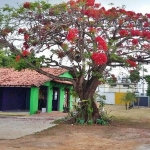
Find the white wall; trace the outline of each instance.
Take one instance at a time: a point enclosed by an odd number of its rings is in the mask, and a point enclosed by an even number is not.
[[[99,88],[98,86],[97,91],[104,92],[104,93],[107,92],[128,92],[126,91],[134,92],[135,90],[135,89],[134,85],[129,85],[129,88],[120,84],[119,84],[115,86],[111,86],[107,84],[102,84],[104,85],[99,85]]]
[[[98,91],[97,93],[100,95],[105,95],[106,96],[106,100],[104,102],[107,104],[115,104],[115,93],[112,93],[108,92],[110,93],[106,92],[105,93],[103,92]]]

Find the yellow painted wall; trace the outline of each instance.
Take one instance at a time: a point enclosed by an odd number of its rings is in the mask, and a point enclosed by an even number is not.
[[[126,93],[122,92],[116,92],[115,95],[115,104],[118,105],[124,105],[125,104],[121,99],[121,97]]]

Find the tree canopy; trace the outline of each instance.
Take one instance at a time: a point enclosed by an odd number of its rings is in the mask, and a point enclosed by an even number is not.
[[[12,8],[7,5],[1,9],[0,16],[0,40],[1,46],[10,48],[10,50],[16,54],[16,59],[24,58],[35,70],[46,75],[54,78],[54,76],[44,72],[30,63],[28,59],[31,53],[37,54],[49,49],[50,55],[46,54],[44,62],[50,66],[53,66],[65,68],[75,77],[71,80],[74,86],[75,91],[79,94],[80,99],[87,99],[92,97],[99,83],[99,80],[104,79],[109,75],[109,67],[114,67],[119,66],[129,68],[129,70],[139,70],[139,65],[142,63],[149,63],[150,59],[150,14],[136,13],[132,11],[125,10],[125,8],[113,7],[107,10],[100,4],[95,2],[94,0],[72,0],[61,4],[52,5],[44,1],[36,2],[26,2],[17,8]],[[18,51],[18,47],[15,45],[16,41],[20,43],[21,52]]]
[[[20,71],[20,70],[28,68],[30,68],[32,67],[28,64],[27,64],[25,60],[19,56],[15,56],[17,55],[15,54],[10,51],[5,49],[6,50],[0,50],[0,67],[5,68],[13,68]],[[43,56],[36,58],[34,54],[33,53],[29,55],[31,56],[29,57],[28,58],[28,62],[32,63],[33,64],[37,67],[42,67],[43,63],[44,56]]]

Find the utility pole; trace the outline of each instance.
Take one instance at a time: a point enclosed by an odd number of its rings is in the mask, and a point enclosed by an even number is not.
[[[142,91],[144,97],[144,67],[143,65],[142,72]]]

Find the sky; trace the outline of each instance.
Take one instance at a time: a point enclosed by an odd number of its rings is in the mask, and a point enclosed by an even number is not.
[[[145,14],[146,13],[150,13],[150,0],[96,0],[96,3],[102,3],[100,4],[106,8],[106,9],[111,8],[111,5],[108,4],[112,3],[115,5],[112,5],[117,7],[119,7],[117,6],[121,7],[125,4],[126,10],[135,11],[137,13],[141,13]],[[0,8],[2,7],[6,4],[8,4],[8,5],[17,7],[18,4],[22,4],[26,2],[34,2],[35,0],[0,0]],[[47,0],[49,3],[54,4],[63,2],[67,2],[69,0]],[[115,70],[114,68],[114,75],[117,71],[119,75],[120,74],[125,71],[124,70],[120,68],[116,68]],[[150,67],[149,66],[145,66],[145,68],[149,70]],[[140,85],[142,86],[143,88],[146,84],[144,83]],[[149,72],[144,74],[150,74],[150,71],[147,71]],[[141,76],[143,74],[142,70],[141,72]],[[39,0],[36,0],[37,1]]]

